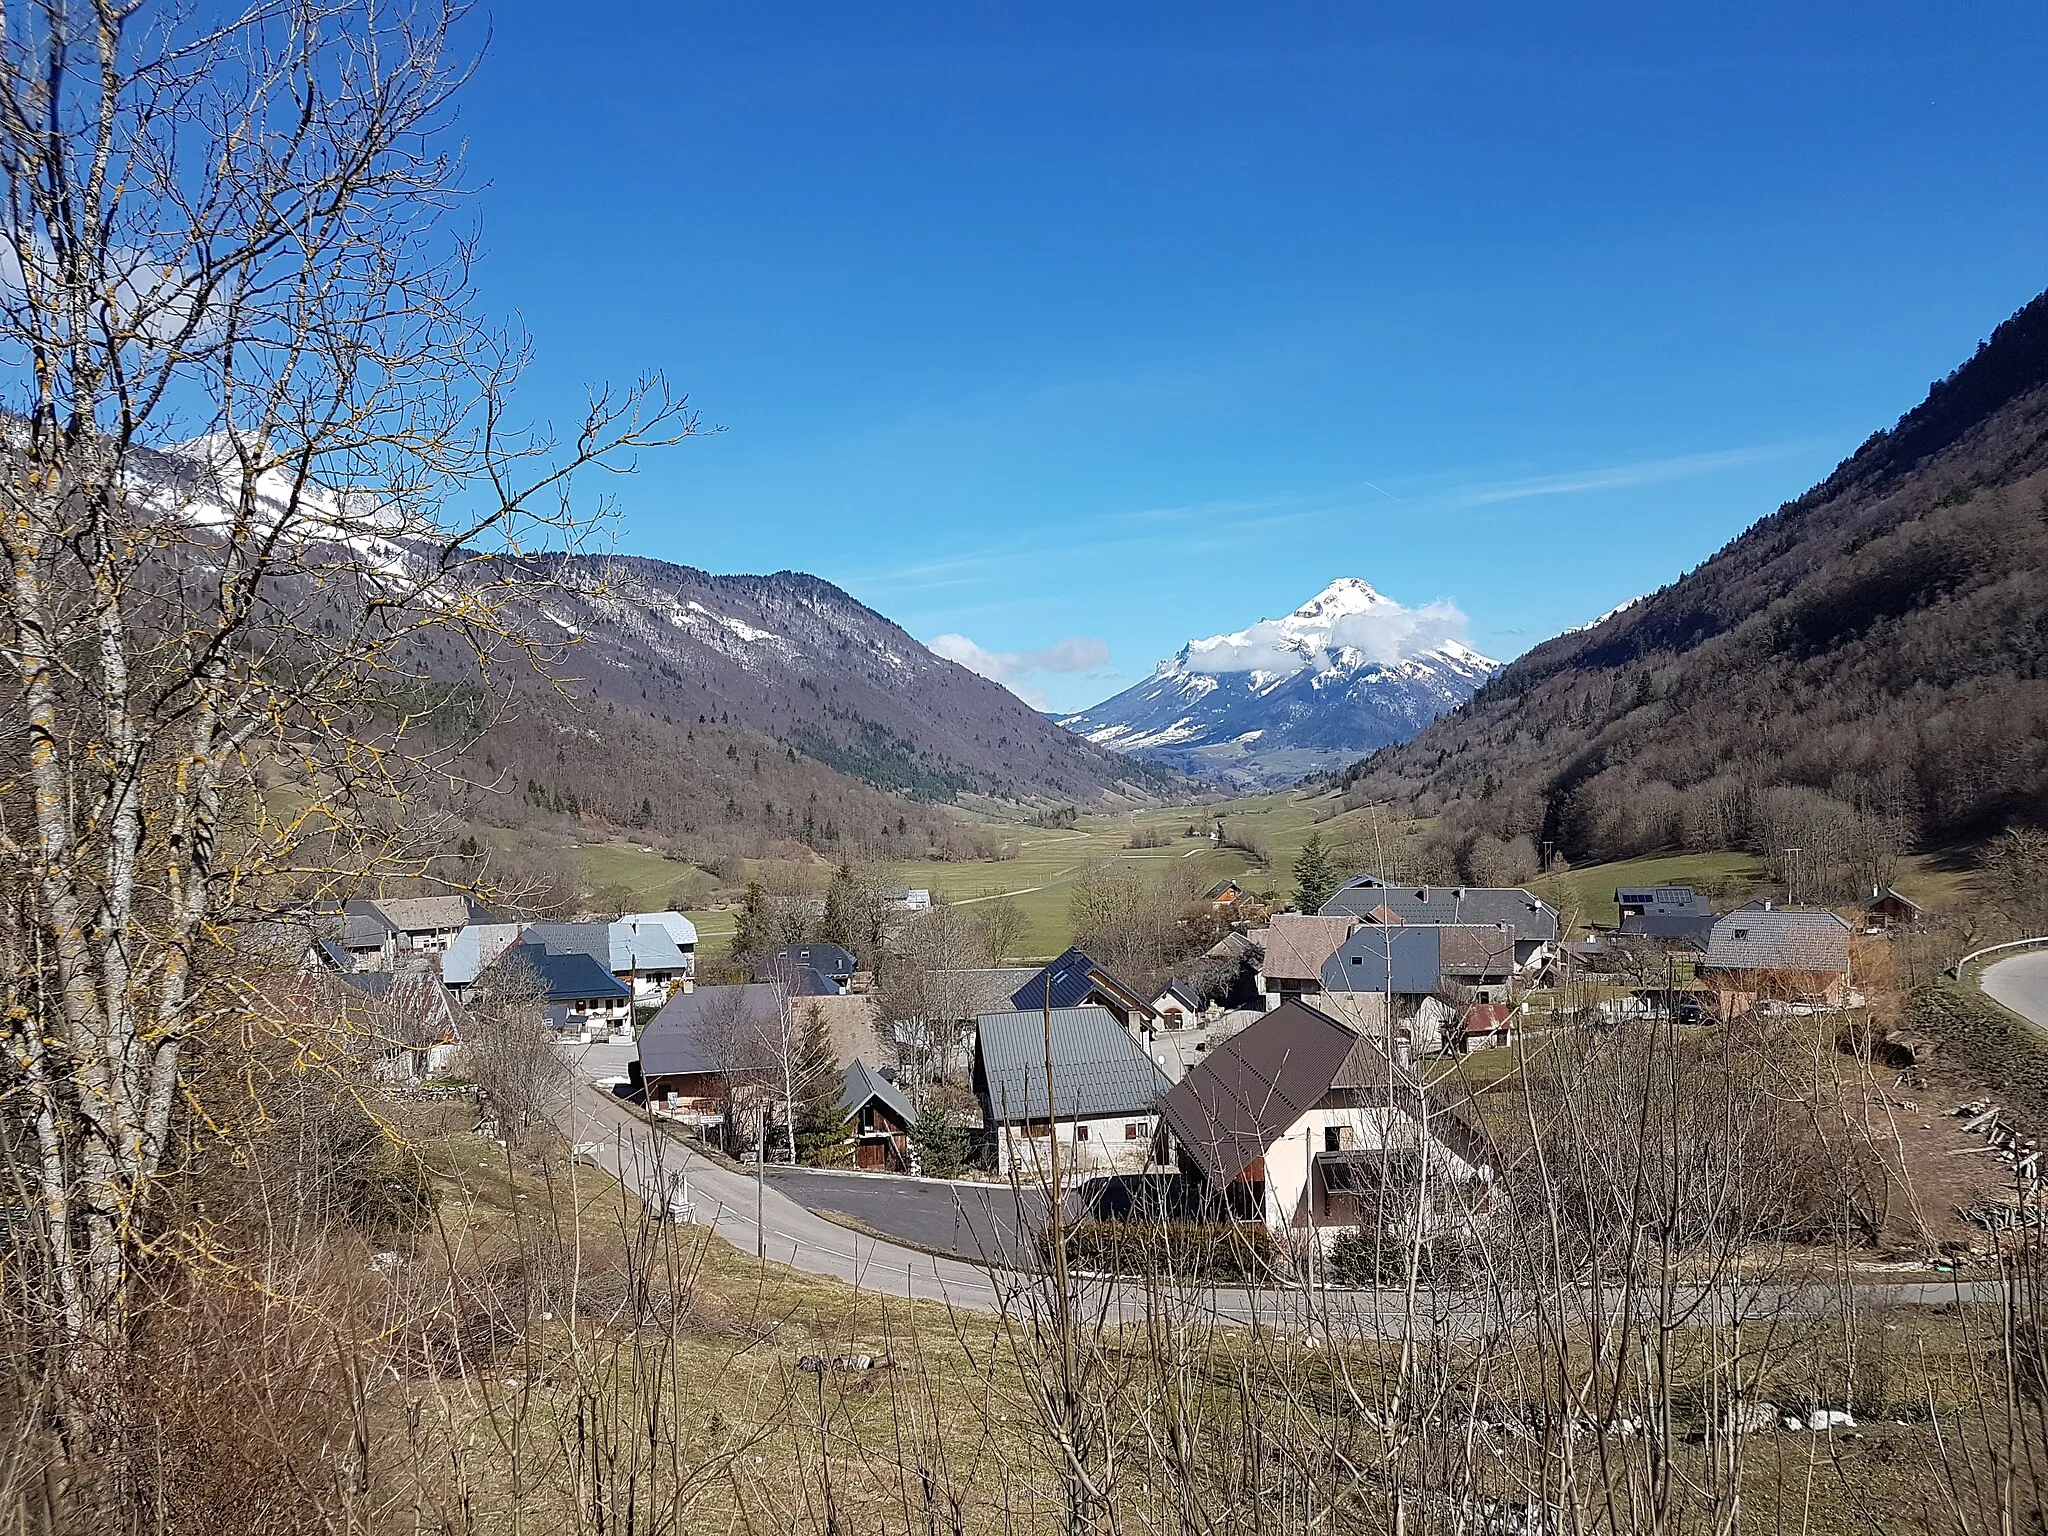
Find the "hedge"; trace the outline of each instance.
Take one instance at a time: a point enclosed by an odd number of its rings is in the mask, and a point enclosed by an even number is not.
[[[1134,1275],[1170,1275],[1177,1279],[1235,1283],[1269,1279],[1275,1266],[1275,1246],[1270,1231],[1258,1224],[1092,1220],[1074,1223],[1065,1233],[1066,1260],[1075,1269]]]

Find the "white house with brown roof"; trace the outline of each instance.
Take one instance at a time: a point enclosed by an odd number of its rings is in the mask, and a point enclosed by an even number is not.
[[[1479,1187],[1492,1179],[1493,1157],[1483,1136],[1430,1097],[1371,1040],[1317,1008],[1291,998],[1213,1051],[1167,1095],[1162,1111],[1177,1157],[1234,1211],[1292,1239],[1297,1247],[1325,1243],[1340,1230],[1362,1226],[1441,1226],[1460,1218]]]

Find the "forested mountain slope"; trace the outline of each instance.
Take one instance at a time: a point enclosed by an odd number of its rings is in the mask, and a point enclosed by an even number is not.
[[[577,556],[542,561],[554,582],[533,622],[560,635],[559,688],[513,677],[509,704],[468,758],[475,777],[498,784],[497,793],[464,795],[464,814],[490,824],[518,826],[564,820],[641,832],[699,856],[758,852],[772,839],[795,839],[834,859],[856,853],[899,858],[963,851],[961,823],[935,808],[966,794],[1037,803],[1132,803],[1193,788],[1170,770],[1124,758],[1072,736],[998,685],[928,651],[906,632],[827,582],[801,573],[724,577],[654,559]],[[474,665],[453,651],[424,659],[428,675],[463,689]],[[478,711],[498,711],[502,698],[477,699]]]
[[[1573,859],[1622,857],[1664,846],[1752,847],[1768,855],[1792,845],[1841,885],[1881,870],[1899,846],[1963,843],[2012,822],[2048,820],[2048,294],[2019,312],[1890,430],[1877,433],[1819,486],[1755,524],[1695,571],[1594,626],[1539,645],[1411,742],[1377,752],[1344,775],[1357,801],[1394,798],[1442,815],[1439,851],[1453,862],[1528,864],[1546,841]]]

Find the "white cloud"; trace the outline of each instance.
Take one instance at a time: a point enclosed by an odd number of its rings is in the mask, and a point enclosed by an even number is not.
[[[1440,601],[1413,608],[1384,598],[1367,609],[1340,615],[1326,628],[1310,627],[1295,619],[1265,620],[1243,631],[1190,643],[1189,668],[1205,673],[1264,672],[1289,674],[1311,666],[1327,666],[1331,651],[1353,648],[1378,665],[1392,665],[1432,651],[1451,641],[1464,642],[1468,626],[1467,616],[1451,602]]]
[[[1092,637],[1066,637],[1043,649],[1019,652],[991,652],[962,634],[941,634],[927,643],[929,651],[1005,686],[1035,708],[1044,709],[1048,704],[1043,692],[1027,685],[1030,678],[1050,674],[1071,674],[1098,671],[1109,664],[1112,655],[1106,642]]]

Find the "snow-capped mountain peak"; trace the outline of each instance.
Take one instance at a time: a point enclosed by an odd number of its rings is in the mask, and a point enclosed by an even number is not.
[[[1464,615],[1447,602],[1408,608],[1355,577],[1344,576],[1283,617],[1186,643],[1141,684],[1061,723],[1107,747],[1241,785],[1274,785],[1353,760],[1376,747],[1409,738],[1435,717],[1466,699],[1499,666],[1463,641]]]

